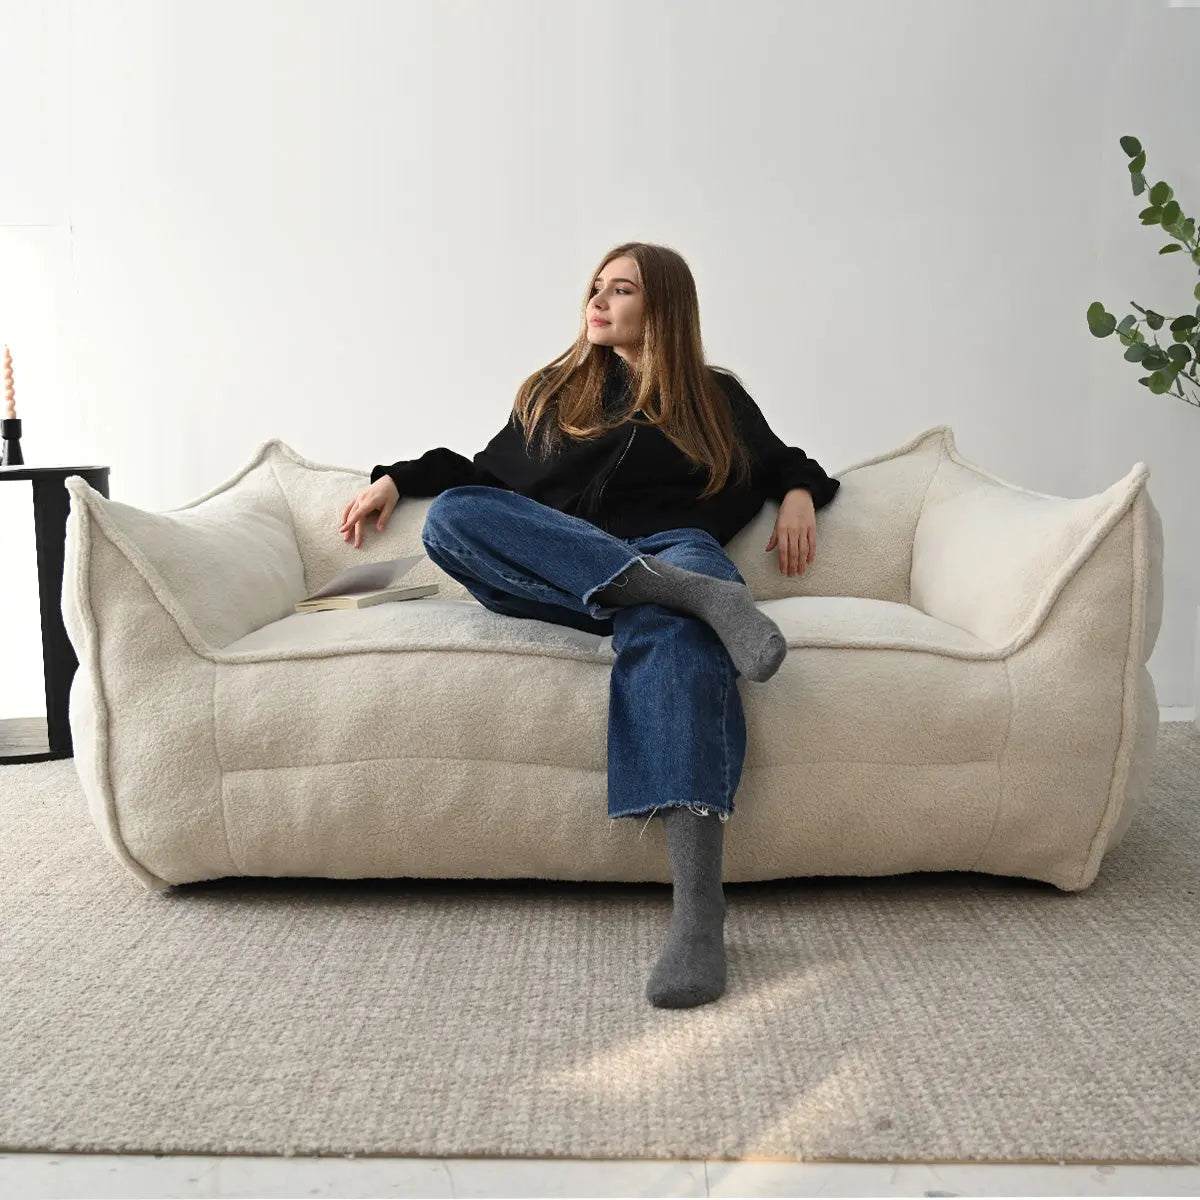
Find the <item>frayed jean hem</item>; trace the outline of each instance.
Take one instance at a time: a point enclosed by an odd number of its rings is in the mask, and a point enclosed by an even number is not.
[[[698,816],[718,816],[721,823],[727,823],[733,814],[732,810],[726,811],[704,805],[687,802],[680,802],[674,805],[661,805],[653,806],[649,811],[649,816],[639,835],[640,839],[651,821],[661,808],[668,807],[686,807]],[[610,815],[611,820],[625,818],[640,817],[648,810],[642,810]]]
[[[618,607],[603,606],[590,600],[590,597],[603,590],[610,585],[621,587],[626,584],[615,582],[635,564],[641,562],[652,574],[656,574],[645,560],[647,556],[637,555],[630,559],[622,568],[600,584],[586,592],[581,599],[586,606],[590,615],[601,620],[609,618],[618,611]]]

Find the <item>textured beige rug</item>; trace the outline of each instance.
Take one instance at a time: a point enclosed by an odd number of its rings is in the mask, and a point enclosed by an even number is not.
[[[512,881],[228,879],[149,894],[111,858],[88,819],[72,762],[0,766],[0,1151],[938,1161],[1200,1163],[1200,733],[1181,723],[1162,725],[1150,798],[1090,889],[1072,896],[1045,884],[963,872],[726,885],[729,991],[717,1002],[690,1010],[655,1010],[642,996],[671,912],[670,886]]]

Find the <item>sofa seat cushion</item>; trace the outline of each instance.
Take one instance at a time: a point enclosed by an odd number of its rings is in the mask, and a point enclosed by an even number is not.
[[[413,650],[446,649],[494,650],[552,656],[586,657],[613,662],[612,638],[540,620],[525,619],[492,612],[473,599],[424,597],[416,601],[387,603],[366,608],[295,614],[270,623],[224,647],[216,658],[263,659],[315,653],[328,654],[354,650]],[[790,646],[814,645],[911,648],[986,656],[990,646],[967,631],[901,603],[858,597],[795,596],[760,602],[757,607],[777,623]]]
[[[611,660],[611,639],[566,626],[494,613],[472,598],[444,598],[430,596],[411,601],[390,602],[363,608],[293,614],[268,624],[228,645],[216,657],[221,661],[231,658],[282,658],[312,654],[324,655],[369,650],[462,650],[523,652],[536,655],[595,657],[603,643],[608,643]]]
[[[488,758],[604,771],[612,640],[546,622],[493,613],[472,600],[424,600],[305,615],[276,621],[215,654],[214,721],[220,763],[226,772],[393,757]],[[901,604],[858,598],[792,597],[760,604],[784,629],[792,649],[776,676],[762,685],[739,679],[750,734],[746,765],[809,762],[816,755],[846,762],[910,758],[916,741],[929,763],[995,762],[1003,744],[1011,707],[1005,669],[973,636]]]
[[[758,604],[759,609],[774,620],[790,646],[819,645],[851,647],[910,648],[953,654],[964,652],[971,656],[988,656],[990,645],[962,628],[931,616],[908,604],[863,597],[843,596],[802,596],[763,601]]]

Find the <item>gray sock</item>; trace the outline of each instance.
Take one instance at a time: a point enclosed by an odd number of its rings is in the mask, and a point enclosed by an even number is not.
[[[748,586],[735,580],[726,581],[680,567],[649,554],[633,565],[591,598],[602,606],[621,607],[637,603],[653,602],[681,610],[703,620],[711,626],[726,648],[737,670],[751,680],[761,682],[770,678],[779,668],[787,652],[786,640],[776,623],[756,607]]]
[[[726,906],[722,885],[724,827],[716,815],[700,816],[687,807],[675,806],[664,809],[662,817],[673,875],[673,909],[665,947],[651,973],[646,988],[646,997],[656,1007],[691,1007],[711,1001],[723,994],[726,986],[726,957],[723,930]]]

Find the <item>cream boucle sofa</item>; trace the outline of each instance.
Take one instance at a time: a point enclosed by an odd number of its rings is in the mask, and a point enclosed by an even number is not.
[[[419,553],[428,499],[402,498],[382,535],[370,526],[358,551],[336,533],[345,502],[365,486],[365,473],[310,461],[273,439],[230,479],[181,508],[151,513],[105,497],[72,476],[62,611],[79,663],[69,698],[75,761],[93,820],[114,856],[149,889],[233,875],[671,880],[661,824],[606,817],[606,734],[612,639],[489,611],[426,557],[416,567],[417,582],[438,582],[438,596],[336,613],[294,614],[292,604],[352,563]],[[725,880],[966,870],[1045,881],[1067,892],[1088,887],[1145,796],[1158,726],[1157,694],[1145,664],[1157,638],[1162,610],[1162,529],[1141,462],[1101,493],[1078,499],[1039,494],[1013,485],[959,458],[948,426],[843,470],[838,497],[817,515],[817,557],[801,576],[784,576],[766,546],[778,507],[770,501],[727,548],[761,605],[785,632],[791,650],[779,672],[765,684],[738,679],[749,731],[745,766],[725,840]]]

